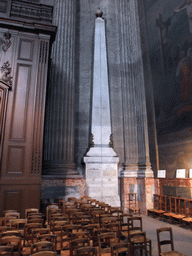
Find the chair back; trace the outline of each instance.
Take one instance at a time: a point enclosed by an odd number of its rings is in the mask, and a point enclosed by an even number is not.
[[[128,240],[130,235],[130,234],[138,232],[142,232],[142,217],[138,217],[134,216],[127,219],[128,224],[127,222],[128,234]]]
[[[44,251],[54,251],[54,244],[52,242],[46,241],[39,241],[41,242],[37,242],[31,245],[31,254],[34,254],[35,252]]]
[[[54,247],[55,252],[56,250],[56,243],[57,243],[56,239],[57,239],[56,235],[52,234],[50,234],[46,233],[48,234],[44,234],[38,235],[37,239],[38,237],[38,241],[47,241],[52,243]]]
[[[25,209],[25,218],[27,219],[28,218],[28,214],[31,213],[35,212],[38,213],[39,213],[39,209],[35,208],[27,208],[29,209]]]
[[[172,232],[172,228],[170,227],[162,227],[164,228],[160,228],[156,230],[157,234],[158,249],[159,255],[161,254],[162,250],[162,246],[167,245],[171,248],[171,251],[174,251],[173,236]]]
[[[16,217],[18,220],[20,217],[20,213],[16,212],[14,212],[10,211],[12,212],[7,212],[5,213],[5,217],[12,216],[12,217]]]
[[[103,254],[104,253],[111,253],[111,248],[113,244],[117,244],[118,242],[117,236],[116,232],[109,232],[105,233],[101,233],[98,237],[99,251],[99,255]]]
[[[12,250],[13,252],[12,246],[4,245],[6,246],[0,246],[0,255],[7,256],[12,256]]]
[[[18,255],[21,255],[21,237],[17,236],[5,236],[1,238],[0,243],[2,245],[11,246],[12,248],[12,252],[15,251],[13,252],[17,252]]]
[[[32,255],[34,256],[56,256],[57,254],[57,252],[49,251],[40,251],[42,252],[37,252]]]
[[[80,255],[85,256],[83,255],[96,256],[97,254],[97,252],[96,247],[91,247],[87,246],[87,247],[78,248],[76,251],[76,255]]]
[[[90,246],[90,239],[88,238],[76,238],[78,239],[71,240],[70,245],[70,256],[74,255],[77,249],[80,248]]]

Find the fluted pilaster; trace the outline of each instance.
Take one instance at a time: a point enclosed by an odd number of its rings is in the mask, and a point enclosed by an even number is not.
[[[44,140],[44,153],[43,174],[77,174],[74,170],[74,125],[74,59],[75,39],[75,24],[76,4],[76,0],[56,0],[54,8],[54,19],[53,23],[57,26],[57,30],[56,39],[53,45],[51,56],[51,65],[49,77],[46,113],[45,133]]]
[[[119,15],[119,38],[120,42],[121,76],[121,80],[123,104],[124,133],[125,155],[124,163],[126,168],[122,172],[122,176],[133,177],[152,177],[153,173],[151,170],[149,156],[149,147],[147,125],[146,103],[144,85],[143,67],[141,50],[140,37],[137,0],[126,1],[128,0],[123,0],[121,1],[116,1]]]

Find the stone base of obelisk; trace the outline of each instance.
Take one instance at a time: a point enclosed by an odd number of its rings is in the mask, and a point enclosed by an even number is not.
[[[84,161],[86,165],[86,195],[99,201],[104,202],[114,207],[120,207],[120,200],[118,188],[118,167],[119,159],[112,148],[92,147],[88,152],[84,158]]]

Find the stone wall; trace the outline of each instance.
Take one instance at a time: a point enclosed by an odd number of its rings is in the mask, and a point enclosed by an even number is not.
[[[177,178],[179,179],[156,179],[156,183],[157,181],[159,184],[159,193],[162,194],[179,197],[188,198],[186,199],[191,199],[192,191],[192,179],[183,179]]]
[[[137,196],[138,206],[140,209],[142,214],[146,214],[147,210],[148,209],[153,207],[153,195],[154,193],[158,194],[158,186],[157,181],[152,178],[121,178],[120,182],[121,186],[121,197],[122,209],[127,212],[129,208],[128,193],[137,193]]]
[[[85,192],[86,186],[85,188],[86,183],[84,178],[60,178],[50,177],[52,176],[46,177],[45,176],[42,178],[41,195],[41,199],[48,199],[48,197],[52,203],[54,199],[58,198],[66,200],[69,199],[67,198],[73,196],[79,198],[80,198],[85,195],[86,191]]]

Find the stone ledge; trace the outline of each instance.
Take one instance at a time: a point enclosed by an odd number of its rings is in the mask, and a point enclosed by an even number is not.
[[[65,174],[67,175],[43,175],[41,176],[43,180],[44,179],[81,179],[86,178],[82,175],[69,175]]]

